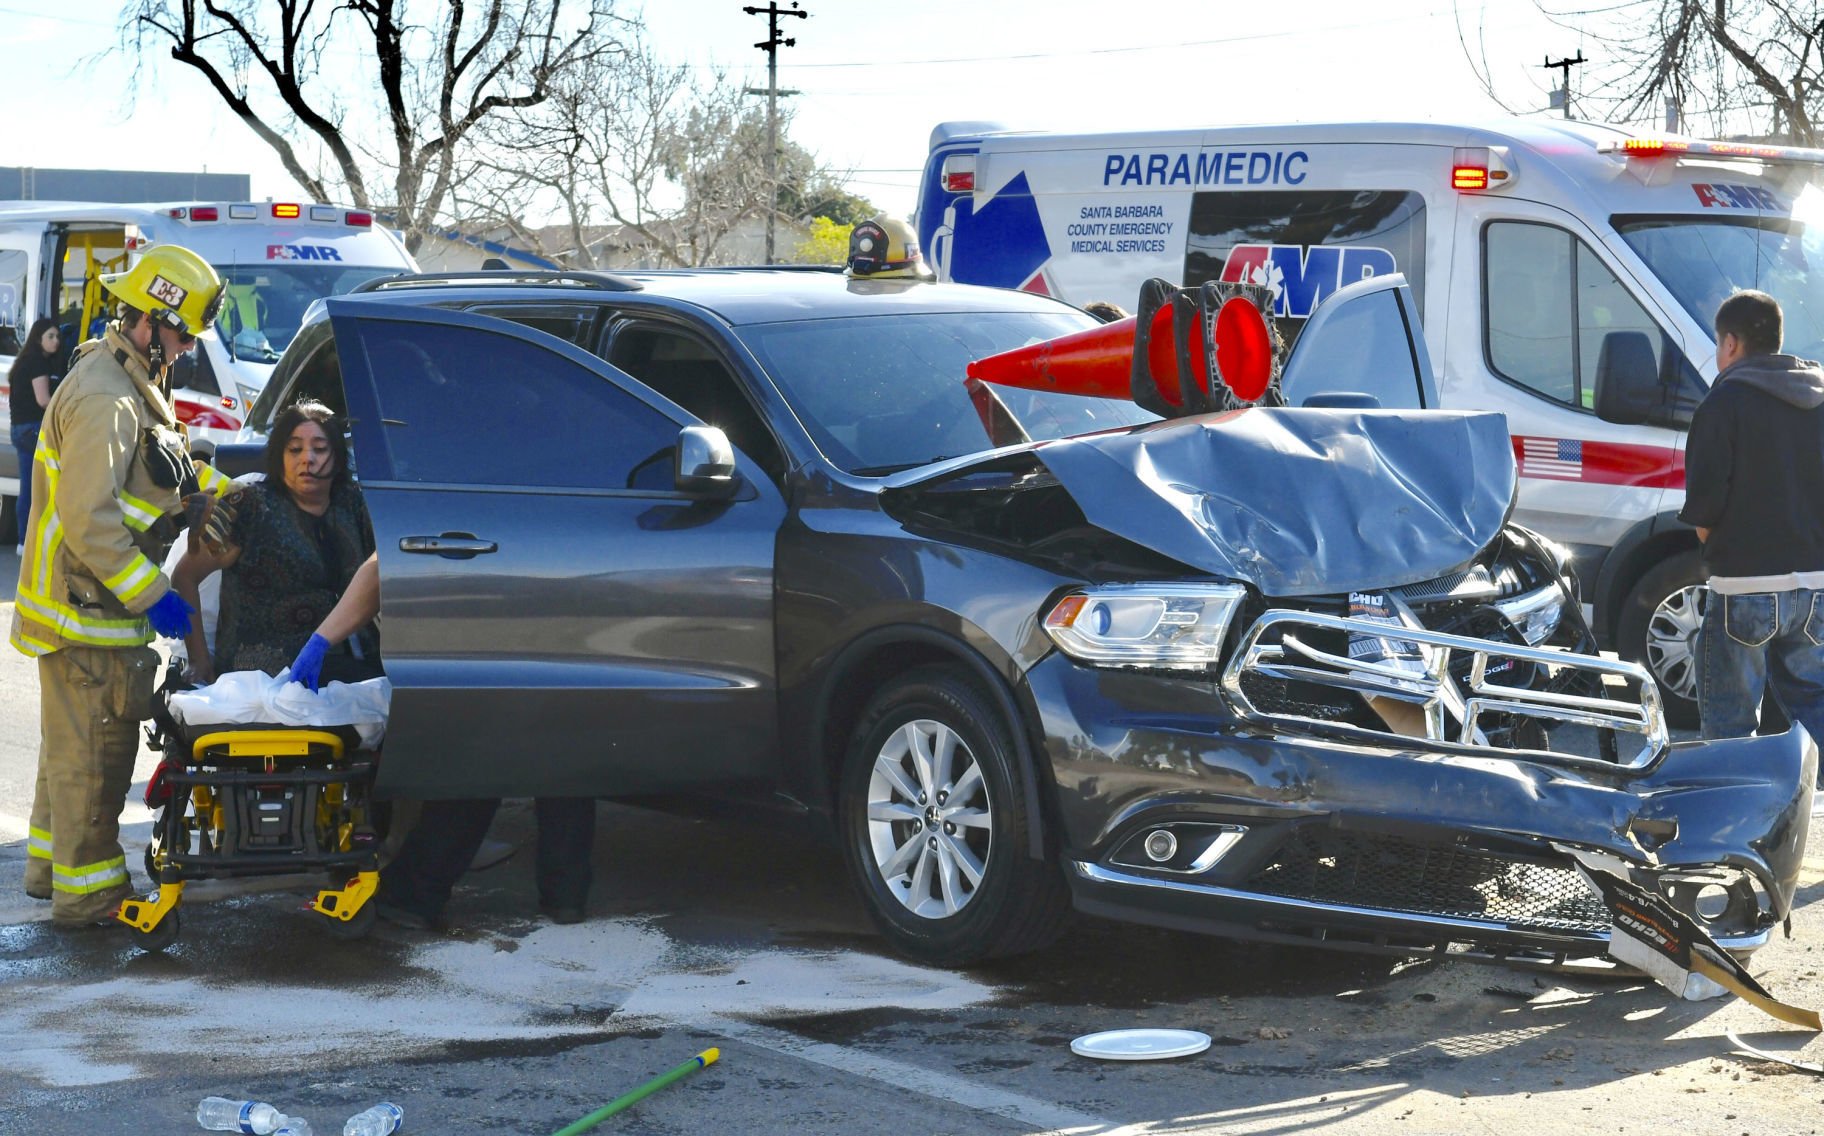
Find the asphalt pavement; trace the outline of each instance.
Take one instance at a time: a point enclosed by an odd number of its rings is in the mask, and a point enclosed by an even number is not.
[[[765,1133],[1387,1133],[1658,1131],[1768,1134],[1812,1131],[1824,1088],[1817,1078],[1730,1056],[1726,1029],[1815,1061],[1820,1045],[1737,1001],[1681,1002],[1637,979],[1529,973],[1471,963],[1419,962],[1247,944],[1082,918],[1048,951],[958,972],[915,967],[894,957],[869,927],[831,849],[791,815],[723,808],[676,813],[602,803],[588,921],[559,927],[538,916],[532,884],[530,803],[509,802],[494,832],[521,850],[498,866],[464,877],[441,933],[382,926],[364,941],[337,942],[302,905],[319,882],[308,876],[193,885],[186,893],[181,938],[164,956],[140,955],[121,932],[60,933],[20,887],[36,738],[36,667],[12,651],[0,651],[0,1030],[0,1133],[97,1136],[195,1132],[194,1104],[207,1094],[264,1099],[333,1135],[344,1118],[383,1098],[404,1106],[407,1133],[549,1133],[710,1046],[722,1059],[606,1122],[598,1131]],[[1793,935],[1757,953],[1752,967],[1777,995],[1806,1006],[1824,1003],[1818,953],[1824,860],[1808,858]],[[1072,1054],[1069,1040],[1091,1031],[1147,1026],[1190,1028],[1212,1035],[1210,1050],[1171,1062],[1098,1062]],[[129,864],[137,868],[150,814],[128,808]],[[0,598],[7,598],[17,562],[0,553]]]

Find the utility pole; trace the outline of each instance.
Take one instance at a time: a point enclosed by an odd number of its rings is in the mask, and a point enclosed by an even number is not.
[[[1557,61],[1551,60],[1548,54],[1545,58],[1544,69],[1559,69],[1562,73],[1561,87],[1552,93],[1552,106],[1562,108],[1564,117],[1568,119],[1571,115],[1569,80],[1570,68],[1587,62],[1583,57],[1580,50],[1575,58],[1565,57]]]
[[[769,207],[766,226],[765,259],[769,265],[775,260],[775,221],[777,213],[778,180],[777,167],[777,99],[782,95],[796,95],[797,91],[781,91],[777,85],[777,51],[780,46],[795,46],[795,38],[781,38],[779,24],[781,16],[808,18],[808,12],[799,9],[797,0],[792,0],[790,9],[781,9],[775,0],[770,0],[767,7],[744,6],[743,13],[751,15],[766,14],[769,22],[769,38],[754,45],[768,54],[768,85],[764,92],[754,88],[747,88],[746,93],[754,94],[765,93],[768,98],[768,129],[767,174],[769,185]]]

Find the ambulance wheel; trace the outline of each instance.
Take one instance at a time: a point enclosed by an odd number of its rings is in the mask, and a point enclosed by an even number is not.
[[[1697,697],[1698,654],[1697,634],[1702,622],[1705,596],[1699,551],[1693,548],[1668,558],[1647,571],[1629,594],[1621,612],[1618,627],[1618,653],[1624,658],[1643,663],[1657,680],[1668,723],[1675,728],[1694,729],[1700,725]]]
[[[376,925],[378,914],[377,902],[371,897],[352,918],[346,921],[332,916],[325,916],[328,934],[333,938],[344,941],[353,941],[367,937]]]
[[[174,908],[150,931],[143,932],[135,928],[129,928],[134,944],[140,950],[149,953],[158,953],[163,951],[174,943],[180,933],[180,911]]]

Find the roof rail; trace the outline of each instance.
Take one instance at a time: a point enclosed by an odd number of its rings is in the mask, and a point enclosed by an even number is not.
[[[724,274],[766,272],[841,274],[845,270],[843,265],[806,264],[731,264],[719,265],[625,269],[627,272],[640,275],[694,275],[720,273]]]
[[[475,270],[463,272],[400,274],[376,278],[365,282],[352,289],[350,294],[404,288],[454,285],[481,286],[503,284],[536,284],[586,288],[610,291],[640,291],[643,286],[635,280],[607,273],[577,270],[544,271],[528,270]]]

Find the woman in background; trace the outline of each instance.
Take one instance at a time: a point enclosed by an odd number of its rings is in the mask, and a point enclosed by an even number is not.
[[[17,552],[23,556],[23,541],[29,522],[35,453],[46,407],[60,378],[64,355],[61,349],[61,332],[53,319],[42,318],[33,323],[9,373],[11,428],[11,442],[18,456],[19,486],[15,515]]]

